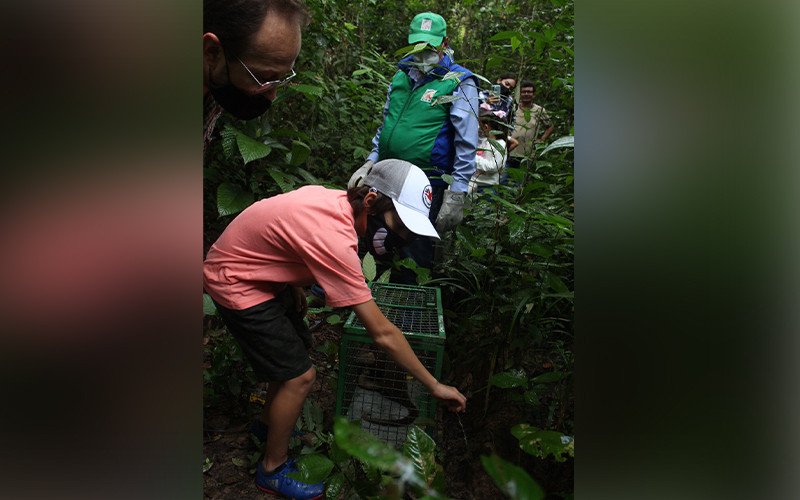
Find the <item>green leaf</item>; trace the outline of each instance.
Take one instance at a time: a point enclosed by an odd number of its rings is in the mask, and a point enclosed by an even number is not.
[[[505,461],[496,455],[492,455],[491,457],[482,455],[481,460],[483,467],[492,478],[497,486],[512,500],[543,500],[545,496],[541,487],[521,468]]]
[[[316,483],[324,481],[329,475],[335,464],[328,458],[321,454],[311,454],[301,456],[297,461],[298,471],[289,473],[286,476],[296,480],[307,483]]]
[[[278,185],[281,189],[282,193],[286,193],[294,189],[294,183],[296,179],[292,176],[286,173],[276,169],[268,169],[267,171],[270,176]]]
[[[461,79],[466,73],[462,72],[452,71],[448,71],[442,78],[442,80],[456,79],[460,81]]]
[[[293,166],[298,166],[305,162],[309,155],[311,151],[309,146],[304,143],[300,141],[292,141],[292,148],[291,152],[286,155],[286,161]]]
[[[404,465],[413,467],[406,458],[393,448],[381,441],[376,437],[361,430],[359,426],[348,421],[342,417],[335,417],[334,428],[334,433],[337,444],[349,454],[369,465],[384,471],[393,471]]]
[[[409,55],[425,50],[428,44],[423,42],[413,45],[405,46],[398,49],[393,53],[396,55],[400,55],[403,59]]]
[[[345,483],[345,479],[344,474],[340,471],[338,471],[325,481],[325,499],[338,499],[341,492]]]
[[[531,242],[526,244],[521,248],[521,253],[526,254],[534,254],[542,257],[547,258],[551,257],[554,253],[554,249],[548,246],[539,243]]]
[[[364,276],[367,281],[373,281],[375,278],[377,273],[375,260],[371,253],[367,252],[364,257],[361,264]]]
[[[249,465],[247,461],[241,458],[235,457],[234,457],[230,460],[238,467],[244,467]]]
[[[442,180],[449,185],[452,185],[453,181],[454,183],[454,178],[452,175],[446,174],[442,174],[441,177]]]
[[[307,97],[313,99],[317,98],[322,97],[323,93],[323,88],[318,86],[311,85],[305,84],[299,84],[292,87],[295,91],[303,93]]]
[[[326,318],[326,320],[329,324],[334,325],[342,323],[343,321],[340,315],[338,314],[332,314]]]
[[[376,281],[380,283],[389,283],[390,278],[392,269],[386,269]]]
[[[574,457],[574,438],[556,431],[542,430],[527,424],[518,424],[511,429],[511,433],[519,440],[520,448],[527,453],[540,458],[544,458],[550,455],[556,461],[561,462],[565,461],[568,457]]]
[[[462,98],[461,97],[453,95],[445,95],[441,96],[437,96],[432,105],[440,105],[450,103],[458,100]]]
[[[226,158],[230,159],[236,151],[235,147],[236,145],[236,138],[239,133],[239,131],[227,123],[224,128],[220,131],[220,135],[222,138],[222,147]]]
[[[560,138],[553,142],[540,152],[540,156],[543,155],[549,151],[558,148],[570,147],[574,148],[574,136],[566,136]]]
[[[569,291],[568,287],[564,284],[560,277],[556,274],[551,272],[552,273],[548,273],[547,282],[550,287],[554,290],[559,293],[568,293]]]
[[[240,186],[229,183],[222,183],[217,190],[217,205],[219,216],[225,216],[235,214],[243,210],[253,203],[254,197],[252,192],[244,190]]]
[[[524,392],[523,396],[523,400],[528,404],[532,406],[536,406],[536,405],[540,404],[538,395],[534,390],[529,390]]]
[[[217,314],[217,309],[211,298],[207,293],[203,293],[203,311],[204,315],[212,315],[212,316]]]
[[[471,257],[479,258],[485,255],[487,251],[485,247],[480,247],[475,249],[475,250],[471,252]]]
[[[413,464],[416,474],[421,481],[427,482],[429,477],[432,480],[435,474],[437,467],[434,455],[435,443],[432,438],[419,427],[415,425],[408,431],[403,448],[405,456],[409,458]]]
[[[271,151],[271,147],[256,140],[244,134],[240,133],[236,136],[236,140],[240,154],[241,154],[245,164],[266,157]]]
[[[313,431],[322,427],[322,410],[319,404],[306,398],[303,405],[303,422],[307,431]]]
[[[511,39],[513,37],[518,37],[523,35],[519,32],[515,31],[503,31],[493,36],[486,41],[490,41],[488,42],[495,41]]]
[[[489,380],[489,385],[493,385],[502,388],[509,388],[522,387],[527,388],[529,383],[529,379],[523,370],[520,370],[504,372],[493,375]]]
[[[512,52],[517,51],[518,48],[521,42],[519,38],[515,36],[513,37],[512,37],[510,41],[512,50]]]

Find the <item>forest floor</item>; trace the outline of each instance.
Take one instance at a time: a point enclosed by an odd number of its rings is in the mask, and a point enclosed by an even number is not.
[[[437,413],[435,430],[431,434],[436,442],[437,460],[444,468],[446,480],[445,494],[450,498],[462,500],[489,500],[506,498],[482,467],[480,456],[494,453],[526,470],[547,493],[547,500],[556,500],[573,491],[573,458],[561,463],[536,459],[521,451],[517,439],[510,434],[510,429],[521,421],[525,411],[519,405],[508,401],[490,401],[484,415],[484,392],[471,396],[475,388],[471,381],[444,380],[449,384],[457,386],[468,398],[468,410],[459,417],[440,408]],[[268,500],[282,498],[260,491],[255,485],[254,466],[249,465],[260,452],[251,438],[250,429],[253,420],[261,413],[261,403],[241,402],[218,402],[204,407],[204,457],[212,465],[203,475],[205,500],[261,499]],[[310,355],[317,368],[317,378],[309,398],[319,404],[323,411],[325,428],[331,428],[336,406],[336,366],[332,366],[324,353],[312,348]],[[341,324],[333,326],[321,320],[319,326],[312,329],[315,347],[323,345],[328,341],[338,345],[343,331]],[[203,343],[208,343],[208,331]]]

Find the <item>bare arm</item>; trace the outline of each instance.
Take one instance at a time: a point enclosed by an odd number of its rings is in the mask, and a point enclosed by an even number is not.
[[[549,136],[553,131],[554,130],[554,126],[552,125],[550,125],[543,135],[539,140],[539,142],[545,142]]]
[[[459,412],[466,410],[466,398],[456,388],[439,383],[431,373],[425,368],[411,348],[403,333],[385,317],[373,300],[352,307],[356,314],[377,346],[386,352],[394,361],[411,375],[422,383],[431,394],[438,399],[445,401],[451,411]]]

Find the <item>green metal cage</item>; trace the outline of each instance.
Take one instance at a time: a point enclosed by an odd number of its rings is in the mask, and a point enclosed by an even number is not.
[[[336,413],[352,421],[361,420],[362,429],[397,447],[404,442],[406,434],[412,424],[430,428],[435,418],[435,400],[420,383],[411,377],[376,346],[355,314],[351,313],[345,324],[340,349]],[[440,289],[432,287],[379,283],[370,283],[373,298],[385,316],[404,333],[411,347],[424,366],[438,379],[441,375],[445,338]]]

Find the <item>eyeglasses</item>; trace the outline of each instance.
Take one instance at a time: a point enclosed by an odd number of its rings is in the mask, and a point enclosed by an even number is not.
[[[262,83],[242,61],[237,57],[236,58],[242,65],[256,82],[260,88],[253,93],[258,94],[267,92],[275,87],[282,86],[288,83],[296,74],[296,73],[292,67],[291,74],[285,78],[277,80],[269,81]]]

